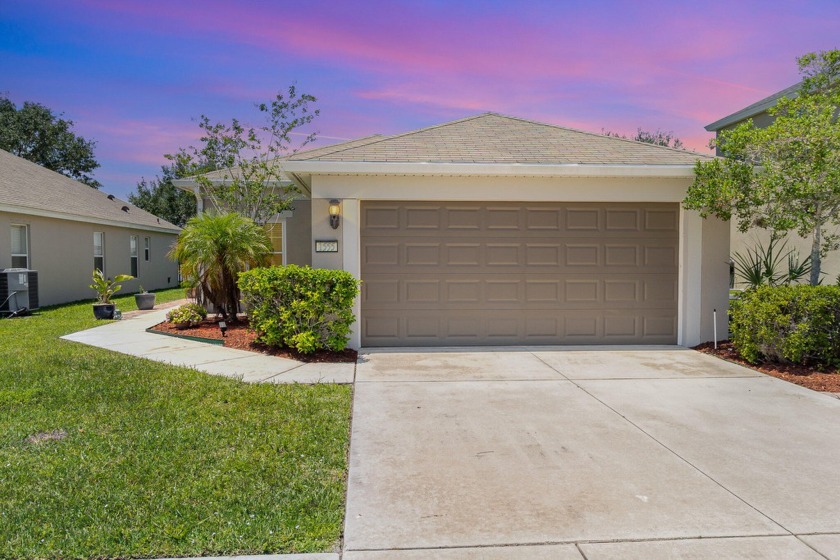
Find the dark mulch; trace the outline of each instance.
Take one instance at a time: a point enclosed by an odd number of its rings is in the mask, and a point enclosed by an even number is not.
[[[743,359],[730,341],[723,341],[718,343],[718,349],[714,348],[713,342],[707,342],[693,348],[698,351],[716,356],[725,360],[737,363],[761,372],[816,391],[836,393],[840,393],[840,372],[830,371],[817,367],[792,364],[774,363],[769,362],[755,365],[750,363]]]
[[[224,341],[224,346],[269,355],[293,359],[304,362],[328,362],[332,363],[355,362],[357,358],[357,352],[349,348],[338,352],[321,350],[311,354],[303,354],[293,349],[271,347],[256,341],[257,334],[246,321],[227,322],[227,330],[223,338],[217,322],[207,319],[198,326],[185,329],[178,329],[173,324],[166,322],[155,325],[151,329],[165,333]]]

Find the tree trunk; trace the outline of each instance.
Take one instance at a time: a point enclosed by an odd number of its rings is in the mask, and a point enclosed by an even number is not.
[[[813,287],[819,284],[821,269],[821,229],[818,225],[814,231],[812,242],[811,257],[811,264],[810,283]]]

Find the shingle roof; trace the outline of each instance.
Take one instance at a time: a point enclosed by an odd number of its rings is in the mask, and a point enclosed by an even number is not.
[[[561,127],[493,113],[487,113],[397,135],[361,139],[358,145],[336,145],[330,152],[320,153],[316,151],[301,152],[287,158],[291,161],[441,163],[490,163],[629,165],[690,165],[699,160],[713,157],[694,152],[670,148]]]
[[[802,86],[801,81],[774,94],[756,102],[744,108],[718,120],[706,126],[704,130],[711,131],[716,131],[759,114],[765,111],[776,104],[778,100],[784,97],[792,98],[797,96]]]
[[[93,188],[0,149],[0,205],[14,208],[16,212],[36,214],[46,212],[60,215],[69,219],[76,217],[89,221],[108,223],[120,222],[126,226],[141,229],[172,231],[176,233],[181,230],[176,226],[116,197],[110,199],[108,193]],[[128,211],[121,210],[124,206]]]
[[[326,156],[336,151],[365,145],[365,144],[378,141],[384,136],[377,134],[357,139],[299,151],[292,155],[275,158],[279,162],[289,159],[306,156],[304,159],[309,159]],[[221,170],[205,173],[204,175],[209,181],[222,181],[230,177],[230,173],[226,170]],[[230,172],[235,173],[237,168],[233,168]],[[175,183],[185,183],[184,179]]]

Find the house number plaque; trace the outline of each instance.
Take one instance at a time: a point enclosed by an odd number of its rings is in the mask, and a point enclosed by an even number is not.
[[[338,252],[338,240],[325,240],[321,241],[315,240],[315,251],[318,253],[323,253]]]

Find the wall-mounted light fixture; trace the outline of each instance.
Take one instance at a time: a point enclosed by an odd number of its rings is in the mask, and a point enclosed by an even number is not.
[[[339,227],[340,219],[340,202],[336,199],[332,199],[329,203],[329,213],[330,225],[332,229],[336,229]]]

